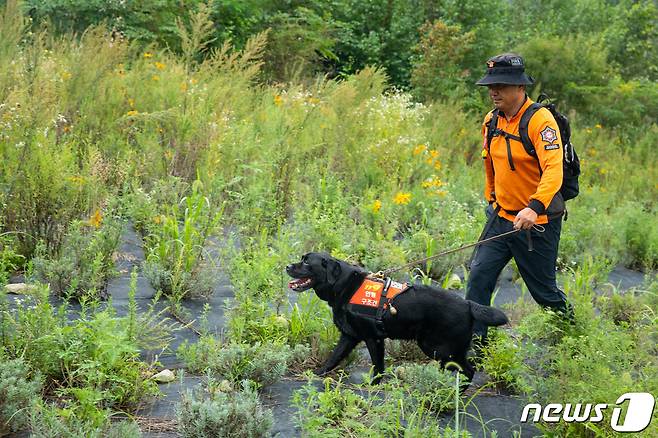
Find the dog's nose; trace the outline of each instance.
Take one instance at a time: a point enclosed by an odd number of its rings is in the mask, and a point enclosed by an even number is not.
[[[288,271],[289,273],[292,268],[292,264],[288,264],[290,265],[287,265],[285,269],[286,269],[287,273]]]

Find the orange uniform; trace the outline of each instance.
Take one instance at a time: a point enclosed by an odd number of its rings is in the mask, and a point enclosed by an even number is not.
[[[529,121],[528,132],[538,157],[531,156],[525,149],[520,141],[500,135],[493,137],[490,145],[487,149],[487,124],[492,116],[492,112],[487,113],[482,127],[483,143],[484,148],[483,153],[485,172],[485,198],[490,202],[495,201],[501,208],[498,215],[513,222],[517,212],[527,207],[533,209],[538,215],[536,223],[545,224],[548,220],[545,211],[562,185],[563,173],[563,152],[559,129],[556,121],[548,109],[540,108]],[[528,96],[517,114],[508,120],[501,112],[498,118],[497,128],[519,138],[519,124],[522,114],[533,102]]]

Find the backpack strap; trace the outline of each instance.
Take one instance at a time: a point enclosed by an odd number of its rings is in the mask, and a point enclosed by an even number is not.
[[[521,142],[528,154],[535,157],[539,171],[540,177],[543,173],[535,148],[529,136],[529,124],[532,117],[537,111],[543,107],[542,104],[535,102],[526,109],[521,118],[519,125],[519,133]]]
[[[519,132],[522,143],[525,149],[528,154],[537,158],[536,150],[529,136],[529,123],[532,117],[537,111],[543,107],[543,105],[535,102],[528,107],[523,114],[520,121],[519,126]]]
[[[492,111],[492,116],[487,124],[487,140],[486,145],[488,152],[490,149],[491,142],[497,129],[498,119],[499,115],[499,111],[497,108]]]

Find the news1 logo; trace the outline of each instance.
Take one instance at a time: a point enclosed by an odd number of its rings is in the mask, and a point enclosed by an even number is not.
[[[655,404],[655,400],[653,394],[636,392],[638,393],[626,393],[618,398],[612,411],[611,426],[614,431],[621,432],[640,432],[647,428],[651,422]],[[531,403],[524,407],[520,422],[528,422],[531,410],[533,414],[529,421],[536,422],[542,420],[548,423],[556,423],[560,421],[569,422],[599,422],[604,419],[603,411],[608,408],[609,404],[580,404],[570,404],[550,403],[543,407],[539,404]],[[625,417],[621,420],[622,406],[628,400],[628,406]]]

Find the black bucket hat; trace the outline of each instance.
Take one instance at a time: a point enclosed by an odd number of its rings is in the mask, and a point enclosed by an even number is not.
[[[530,85],[534,83],[534,79],[525,73],[523,58],[516,54],[507,53],[492,57],[487,62],[487,74],[475,84],[484,86],[492,84],[525,85]]]

